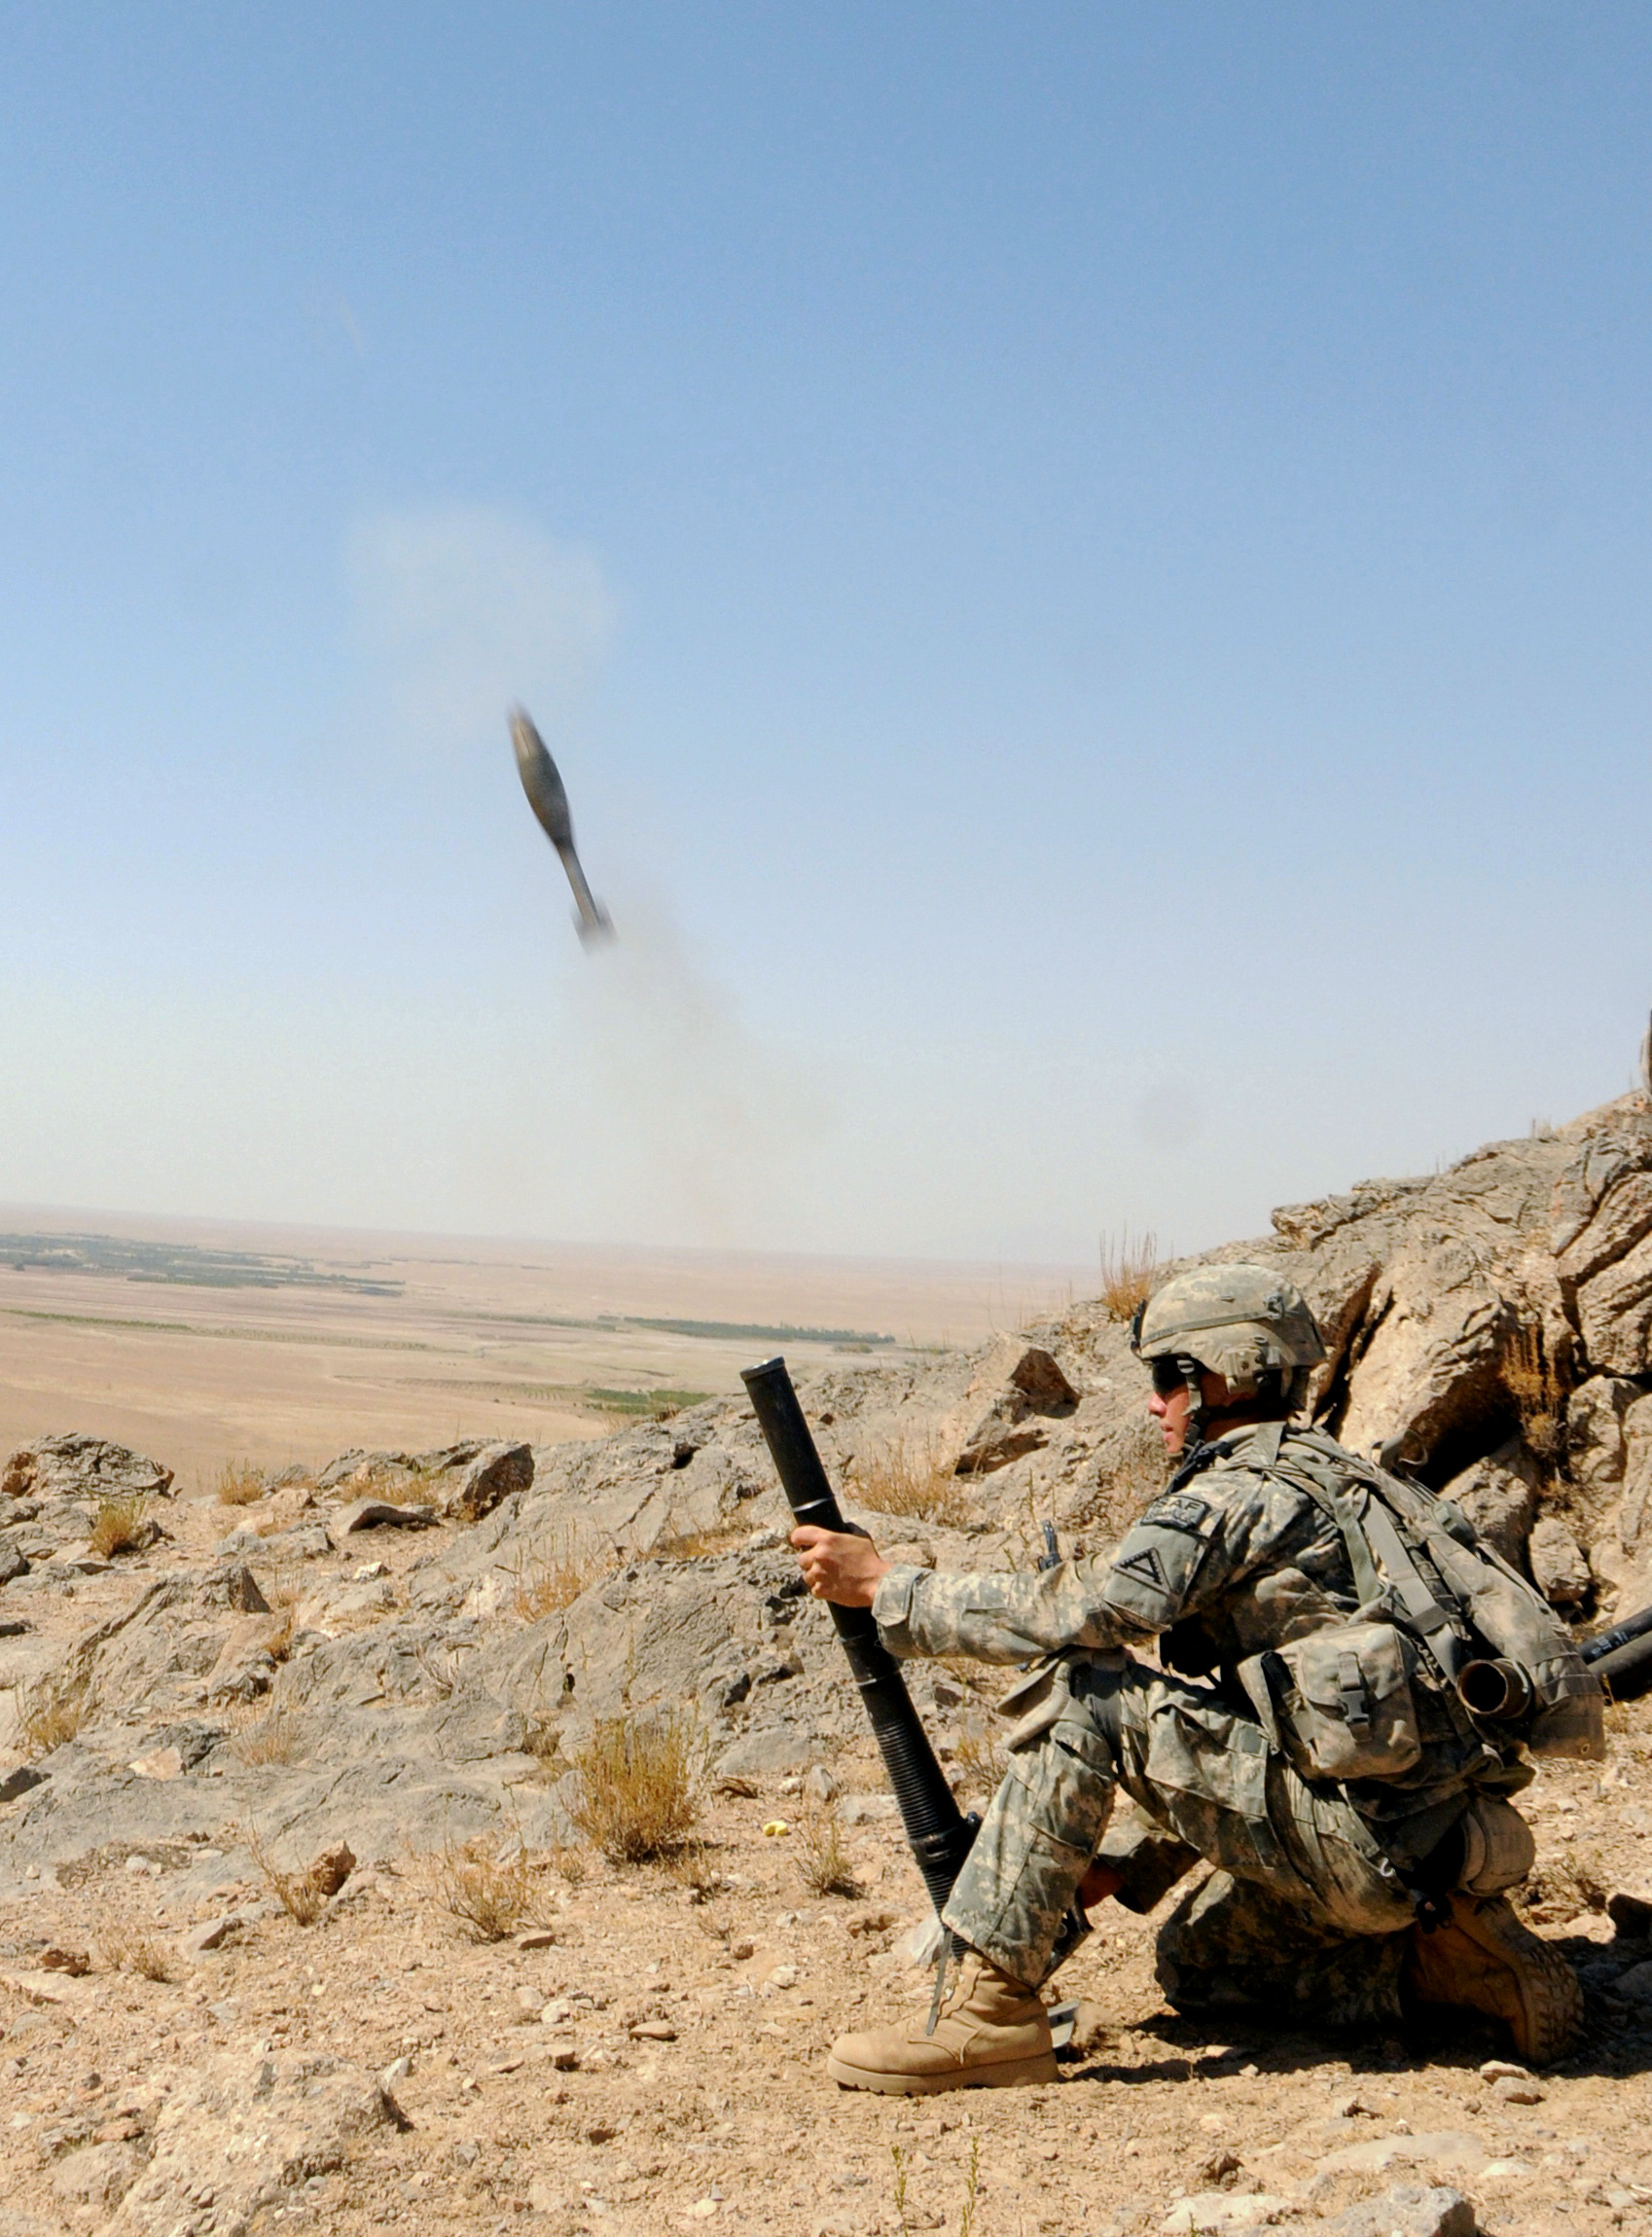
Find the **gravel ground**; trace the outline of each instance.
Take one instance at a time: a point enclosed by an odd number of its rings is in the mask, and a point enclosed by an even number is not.
[[[1641,1886],[1652,1809],[1652,1714],[1644,1704],[1614,1712],[1609,1763],[1547,1768],[1529,1799],[1540,1846],[1531,1917],[1585,1966],[1590,2029],[1578,2054],[1535,2081],[1481,2072],[1504,2050],[1490,2028],[1365,2039],[1210,2033],[1168,2012],[1151,1977],[1152,1926],[1110,1908],[1059,1986],[1084,2001],[1079,2041],[1055,2087],[910,2101],[840,2093],[823,2078],[833,2034],[916,2002],[924,1985],[894,1946],[917,1912],[916,1884],[863,1751],[838,1757],[858,1896],[820,1898],[803,1888],[800,1838],[762,1830],[802,1804],[791,1781],[713,1797],[693,1868],[615,1870],[583,1854],[545,1858],[532,1875],[538,1947],[469,1941],[443,1904],[430,1858],[365,1860],[309,1929],[282,1913],[234,1849],[96,1855],[0,1908],[0,2133],[7,2182],[0,2237],[99,2229],[129,2182],[115,2227],[187,2237],[242,2229],[641,2231],[718,2220],[837,2237],[907,2229],[1104,2236],[1182,2224],[1311,2228],[1403,2181],[1454,2186],[1496,2237],[1652,2225],[1652,2006],[1622,1974],[1650,1954],[1605,1909],[1612,1894]],[[142,2171],[177,2108],[209,2071],[256,2110],[275,2074],[327,2075],[330,2067],[386,2079],[394,2109],[295,2160],[251,2213],[237,2209],[232,2156],[193,2114],[180,2124],[233,2178],[144,2206]],[[238,1906],[245,1922],[214,1951],[185,1953],[191,1928]],[[152,1981],[129,1968],[148,1939],[172,1978]],[[40,1962],[54,1951],[90,1964],[81,1974]]]

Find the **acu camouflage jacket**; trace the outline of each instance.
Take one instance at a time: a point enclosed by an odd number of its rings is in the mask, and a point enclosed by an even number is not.
[[[1354,1613],[1359,1604],[1347,1552],[1338,1526],[1308,1494],[1268,1470],[1281,1458],[1324,1470],[1330,1440],[1271,1422],[1245,1427],[1221,1440],[1214,1461],[1152,1502],[1108,1555],[1063,1563],[1050,1570],[949,1573],[897,1564],[880,1582],[873,1607],[884,1642],[898,1657],[960,1653],[988,1662],[1019,1664],[1046,1656],[1140,1647],[1174,1628],[1162,1658],[1185,1673],[1231,1672],[1248,1657],[1288,1643]],[[1442,1780],[1517,1787],[1530,1779],[1517,1747],[1497,1748],[1475,1731],[1452,1696],[1422,1677],[1416,1705],[1424,1760],[1400,1778],[1361,1782],[1356,1799],[1369,1814],[1385,1815]]]

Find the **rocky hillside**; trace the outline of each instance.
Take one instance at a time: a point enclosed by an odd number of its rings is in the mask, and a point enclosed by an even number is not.
[[[698,1705],[724,1771],[785,1771],[859,1729],[823,1611],[802,1600],[783,1537],[786,1516],[748,1407],[729,1399],[584,1444],[548,1448],[458,1446],[434,1454],[353,1454],[235,1509],[169,1501],[165,1468],[73,1435],[11,1457],[0,1489],[0,1680],[35,1721],[6,1737],[0,1874],[63,1862],[92,1838],[205,1837],[233,1811],[257,1811],[273,1834],[390,1844],[489,1820],[510,1799],[534,1837],[557,1827],[556,1757],[598,1716],[659,1701]],[[1652,1600],[1645,1515],[1652,1485],[1652,1103],[1635,1095],[1554,1132],[1488,1147],[1433,1178],[1375,1181],[1274,1214],[1274,1235],[1213,1254],[1263,1258],[1290,1273],[1315,1305],[1331,1351],[1311,1396],[1316,1416],[1355,1448],[1388,1447],[1457,1498],[1569,1615],[1597,1617]],[[1153,1490],[1160,1466],[1124,1324],[1095,1301],[968,1356],[943,1353],[916,1367],[855,1366],[815,1380],[805,1401],[847,1503],[886,1545],[945,1566],[1030,1561],[1048,1518],[1069,1551],[1104,1543]],[[291,1759],[250,1763],[241,1725],[276,1713],[306,1736]],[[123,1499],[143,1504],[128,1551],[100,1555],[88,1544],[100,1508]],[[926,1673],[917,1689],[946,1725],[957,1685]],[[46,1695],[76,1727],[54,1748]],[[176,1778],[131,1768],[178,1757]]]
[[[444,1922],[405,1893],[475,1835],[541,1857],[572,1853],[569,1760],[599,1719],[662,1705],[692,1710],[721,1799],[725,1895],[786,1885],[765,1860],[759,1822],[803,1777],[843,1786],[858,1881],[893,1903],[831,1959],[837,2001],[906,1993],[894,1977],[859,1978],[916,1899],[824,1611],[804,1597],[784,1540],[785,1512],[749,1409],[727,1399],[580,1445],[345,1454],[319,1474],[233,1486],[238,1504],[174,1499],[166,1467],[84,1435],[56,1435],[10,1458],[0,1480],[0,1929],[17,1970],[0,1976],[0,2029],[47,2012],[65,2060],[97,2001],[84,1976],[45,1985],[53,1935],[80,1935],[98,1978],[98,1920],[136,1918],[176,1980],[237,1967],[274,2011],[304,1998],[276,1885],[283,1870],[348,1850],[323,1928],[342,1950],[385,1903],[391,1939],[439,1948]],[[1490,1146],[1432,1178],[1377,1181],[1275,1213],[1273,1234],[1213,1254],[1276,1263],[1313,1301],[1332,1353],[1312,1391],[1315,1414],[1348,1444],[1388,1449],[1460,1501],[1580,1624],[1652,1601],[1652,1102],[1637,1095],[1551,1133]],[[804,1400],[845,1502],[891,1552],[948,1567],[1029,1563],[1050,1521],[1069,1553],[1105,1544],[1163,1474],[1123,1320],[1094,1300],[967,1355],[841,1368],[807,1387]],[[1610,1940],[1606,1897],[1634,1878],[1646,1753],[1640,1704],[1615,1721],[1613,1765],[1544,1774],[1559,1815],[1533,1899],[1557,1928],[1582,1916],[1605,2028],[1635,2043],[1634,1994],[1652,1909],[1620,1909],[1634,1932]],[[915,1697],[964,1788],[991,1777],[990,1676],[936,1665],[915,1671]],[[116,2228],[243,2228],[250,2206],[183,2212],[202,2179],[187,2151],[146,2209],[133,2188]],[[342,2157],[404,2118],[349,2062],[320,2092]],[[658,1967],[615,1907],[639,1890],[597,1869],[573,1906],[585,1936]],[[1138,2027],[1159,2011],[1133,1922],[1110,1958]],[[234,2075],[194,2071],[191,2120],[233,2124]],[[155,2104],[116,2152],[126,2183],[162,2162]],[[33,2223],[27,2234],[98,2222],[90,2190]],[[812,1962],[792,1926],[772,1975],[789,1988]],[[1114,2074],[1171,2055],[1117,2037],[1106,2055]],[[97,2138],[56,2126],[43,2166]],[[683,1935],[669,1892],[650,1932]],[[1220,2048],[1200,2051],[1212,2076],[1236,2074]],[[376,2191],[371,2227],[402,2210]],[[310,2087],[275,2066],[277,2094]],[[843,1938],[828,1904],[819,1948]],[[117,1953],[104,1968],[143,1994]]]

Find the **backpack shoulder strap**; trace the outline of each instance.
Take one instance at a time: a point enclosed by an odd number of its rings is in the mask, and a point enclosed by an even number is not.
[[[1321,1447],[1316,1432],[1297,1432],[1325,1464],[1324,1475],[1282,1451],[1270,1469],[1306,1493],[1337,1526],[1345,1542],[1362,1606],[1383,1608],[1419,1636],[1448,1680],[1454,1680],[1466,1655],[1459,1610],[1446,1606],[1423,1577],[1402,1536],[1384,1497],[1382,1478],[1326,1439]]]

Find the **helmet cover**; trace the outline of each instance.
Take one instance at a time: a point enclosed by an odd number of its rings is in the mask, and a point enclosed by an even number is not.
[[[1274,1268],[1240,1263],[1194,1267],[1164,1283],[1138,1312],[1131,1333],[1131,1349],[1144,1362],[1163,1357],[1195,1359],[1204,1369],[1224,1377],[1237,1397],[1256,1396],[1262,1373],[1278,1369],[1285,1390],[1297,1395],[1306,1385],[1307,1371],[1326,1358],[1325,1347],[1312,1314],[1299,1287]]]

